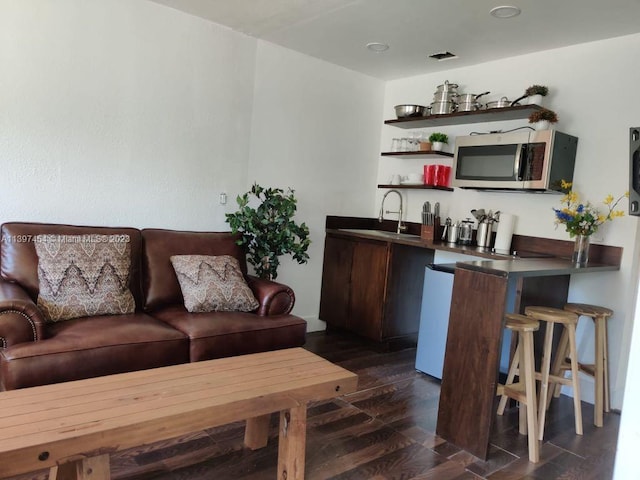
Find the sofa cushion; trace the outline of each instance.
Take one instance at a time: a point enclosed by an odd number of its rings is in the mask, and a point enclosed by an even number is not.
[[[0,245],[0,275],[4,280],[17,283],[25,289],[35,303],[38,295],[39,285],[37,269],[38,259],[35,248],[35,237],[42,234],[51,235],[128,235],[130,240],[131,256],[131,271],[129,287],[134,296],[136,305],[142,306],[140,270],[142,240],[140,231],[134,228],[78,226],[55,224],[18,222],[11,222],[2,224],[1,231],[2,241]]]
[[[47,325],[47,339],[36,342],[18,344],[0,351],[0,371],[1,387],[7,390],[81,379],[189,362],[188,340],[184,334],[145,314],[119,315],[78,318]]]
[[[293,315],[259,316],[251,313],[231,312],[188,313],[181,305],[152,312],[152,316],[169,324],[190,338],[190,361],[198,361],[301,346],[305,344],[306,328],[306,321]]]
[[[168,306],[177,305],[183,305],[183,297],[178,280],[170,260],[171,255],[231,255],[238,260],[242,273],[246,275],[246,260],[243,248],[236,243],[239,237],[228,232],[195,232],[154,229],[143,229],[142,233],[144,248],[144,254],[142,259],[144,308],[147,312]]]
[[[80,317],[100,315],[133,313],[135,309],[134,298],[128,287],[130,274],[131,249],[129,235],[38,235],[35,244],[38,261],[39,292],[37,303],[47,320],[57,321]]]
[[[177,255],[170,258],[178,279],[184,299],[184,305],[188,312],[237,311],[246,312],[256,310],[259,305],[252,292],[242,275],[237,259],[228,255],[216,256],[194,255]]]

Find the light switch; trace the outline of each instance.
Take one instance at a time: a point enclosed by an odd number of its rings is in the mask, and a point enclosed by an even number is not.
[[[226,205],[227,201],[227,195],[225,192],[221,192],[219,196],[219,201],[220,205]]]

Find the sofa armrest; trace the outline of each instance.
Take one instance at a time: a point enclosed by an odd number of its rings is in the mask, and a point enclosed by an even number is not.
[[[291,312],[295,303],[295,296],[293,290],[286,285],[249,275],[246,278],[249,286],[260,305],[255,313],[262,316],[287,314]]]
[[[26,292],[26,291],[16,284],[0,280],[0,348],[4,348],[18,343],[31,342],[37,341],[43,338],[44,331],[43,327],[44,319],[39,309]]]

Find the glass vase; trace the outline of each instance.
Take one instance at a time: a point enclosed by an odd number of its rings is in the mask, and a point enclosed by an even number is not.
[[[590,240],[590,236],[586,235],[575,235],[574,249],[572,259],[573,263],[579,266],[586,266],[588,262],[589,254]]]

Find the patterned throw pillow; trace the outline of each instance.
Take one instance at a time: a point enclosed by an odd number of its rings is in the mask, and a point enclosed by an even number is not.
[[[247,312],[257,309],[259,304],[244,279],[237,259],[228,255],[216,256],[194,255],[177,255],[170,258],[180,285],[184,300],[185,308],[190,312],[233,311],[242,311]]]
[[[129,288],[131,253],[130,239],[128,235],[40,235],[35,238],[35,245],[38,261],[39,294],[37,303],[47,320],[58,321],[87,316],[132,313],[135,309],[135,301]]]

